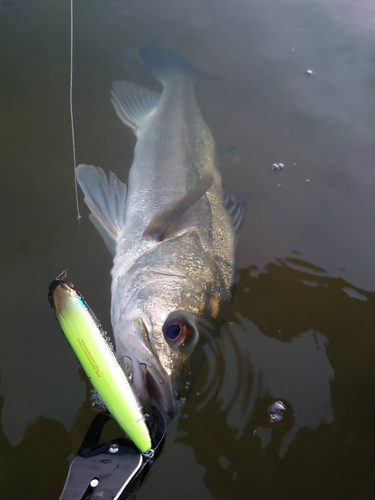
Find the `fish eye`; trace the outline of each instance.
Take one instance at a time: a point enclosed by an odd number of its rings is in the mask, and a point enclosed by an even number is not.
[[[178,324],[172,324],[168,326],[166,330],[166,334],[169,339],[174,341],[179,335],[181,331],[181,326]]]
[[[183,320],[177,319],[172,320],[164,324],[163,331],[165,336],[169,342],[175,345],[179,345],[184,344],[187,338],[192,332],[193,330],[191,326]]]

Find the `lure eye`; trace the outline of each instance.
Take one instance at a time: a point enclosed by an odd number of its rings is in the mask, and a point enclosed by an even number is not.
[[[174,321],[167,322],[164,326],[163,330],[165,336],[169,342],[175,345],[180,345],[184,343],[193,330],[191,326],[187,323],[181,320],[172,320]]]

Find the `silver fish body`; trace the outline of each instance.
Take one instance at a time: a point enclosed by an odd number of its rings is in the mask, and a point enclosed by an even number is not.
[[[244,206],[231,199],[230,213],[225,201],[212,135],[201,114],[196,101],[194,86],[199,76],[197,70],[171,52],[159,47],[144,48],[143,59],[163,85],[162,96],[127,82],[116,82],[113,87],[113,102],[120,118],[135,131],[137,139],[133,163],[130,171],[126,203],[123,194],[125,187],[112,173],[108,183],[104,174],[93,167],[79,166],[78,178],[92,212],[91,219],[98,228],[114,253],[114,263],[112,271],[112,298],[111,315],[117,355],[132,380],[143,405],[156,404],[169,419],[177,412],[178,380],[190,372],[189,363],[197,354],[200,336],[223,318],[223,306],[229,302],[233,286],[237,232],[243,217]],[[109,209],[102,217],[102,192]],[[95,183],[102,188],[95,190]]]

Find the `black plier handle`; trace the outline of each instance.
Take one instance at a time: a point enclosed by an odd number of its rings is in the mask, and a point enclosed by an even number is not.
[[[141,453],[130,440],[122,437],[99,445],[100,437],[104,426],[111,418],[110,412],[104,411],[95,416],[86,434],[77,456],[71,464],[64,488],[59,500],[126,500],[131,498],[139,486],[160,452],[164,444],[166,431],[166,425],[163,417],[158,410],[154,408],[152,429],[153,433],[152,443],[153,447],[153,453]]]

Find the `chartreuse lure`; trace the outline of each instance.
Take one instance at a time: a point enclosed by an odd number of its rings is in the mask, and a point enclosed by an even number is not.
[[[73,285],[58,278],[49,286],[49,301],[59,323],[72,348],[77,356],[89,379],[111,413],[118,423],[142,453],[151,449],[151,438],[137,398],[124,372],[118,362],[112,347],[107,341],[99,322],[79,292],[75,290]]]

